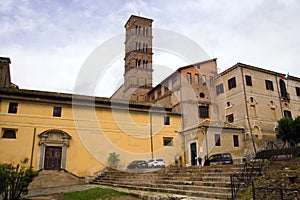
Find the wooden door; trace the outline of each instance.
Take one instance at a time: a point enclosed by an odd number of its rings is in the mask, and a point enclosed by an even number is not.
[[[61,167],[61,163],[62,147],[50,146],[46,146],[45,153],[44,169],[49,170],[53,170],[60,169]]]

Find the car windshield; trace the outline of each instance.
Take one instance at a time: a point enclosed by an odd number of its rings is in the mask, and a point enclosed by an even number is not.
[[[157,161],[163,162],[163,159],[157,159]]]

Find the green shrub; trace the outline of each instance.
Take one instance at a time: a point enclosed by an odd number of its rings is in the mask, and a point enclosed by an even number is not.
[[[21,195],[24,195],[28,193],[28,187],[33,178],[39,174],[35,171],[31,168],[32,167],[28,168],[25,166],[28,162],[29,158],[25,158],[21,163],[15,166],[13,164],[9,164],[5,163],[4,164],[0,164],[0,196],[1,196],[3,200],[11,200],[20,199]]]

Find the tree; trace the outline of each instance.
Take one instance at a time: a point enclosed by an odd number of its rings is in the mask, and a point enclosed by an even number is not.
[[[109,166],[113,167],[117,167],[119,160],[120,162],[119,154],[118,154],[114,152],[113,153],[109,153],[108,161],[109,165]]]
[[[24,195],[28,193],[28,187],[33,178],[38,175],[38,172],[34,171],[31,167],[29,169],[25,166],[28,162],[29,158],[25,158],[21,163],[15,166],[13,164],[9,164],[5,163],[4,164],[0,164],[0,194],[1,198],[0,199],[7,200],[11,200],[20,199],[21,195]]]
[[[286,145],[286,142],[289,146],[293,147],[300,143],[300,116],[297,117],[297,118],[293,120],[293,119],[285,117],[281,119],[278,121],[277,130],[277,137],[282,140]]]

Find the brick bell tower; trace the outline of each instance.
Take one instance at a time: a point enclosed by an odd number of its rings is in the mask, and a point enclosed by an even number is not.
[[[112,98],[119,99],[124,99],[132,101],[147,102],[148,98],[147,94],[152,88],[152,47],[152,21],[154,20],[138,16],[132,15],[128,20],[125,25],[126,32],[125,39],[125,47],[124,82],[122,86],[112,95]]]

